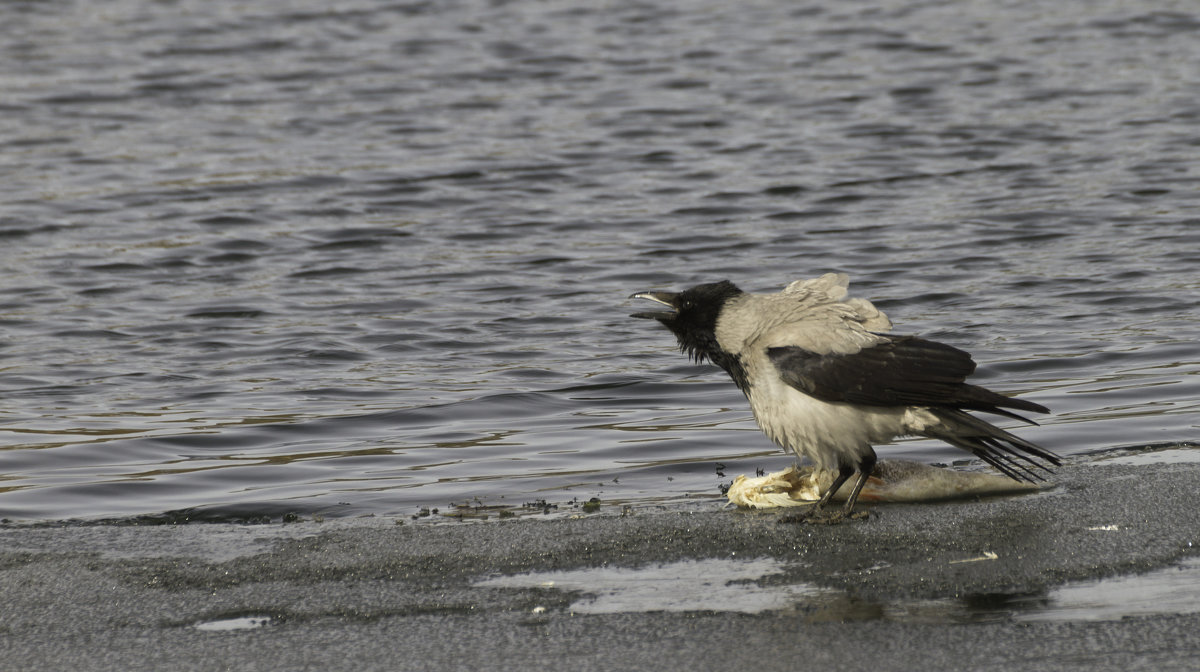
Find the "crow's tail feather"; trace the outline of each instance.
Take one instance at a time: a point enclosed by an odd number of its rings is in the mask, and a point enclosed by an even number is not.
[[[928,436],[941,440],[972,453],[988,464],[1017,481],[1033,482],[1046,480],[1039,471],[1051,474],[1052,469],[1041,461],[1054,466],[1061,466],[1061,459],[1054,453],[992,425],[961,410],[948,408],[931,408],[930,410],[942,420],[942,425],[927,432]]]

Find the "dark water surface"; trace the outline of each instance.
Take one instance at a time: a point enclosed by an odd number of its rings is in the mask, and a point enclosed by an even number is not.
[[[1200,13],[1188,2],[635,2],[500,1],[376,2],[125,2],[3,3],[0,13],[0,517],[18,520],[119,517],[170,511],[411,515],[423,506],[601,499],[608,503],[713,497],[735,475],[791,462],[757,431],[744,400],[718,370],[689,365],[657,325],[627,318],[630,292],[728,278],[753,291],[833,270],[851,273],[855,293],[876,300],[898,327],[972,350],[980,364],[979,382],[1050,405],[1055,414],[1022,434],[1068,456],[1122,446],[1196,440],[1200,423],[1197,297],[1200,281]],[[885,453],[944,463],[966,456],[930,442],[906,442]]]

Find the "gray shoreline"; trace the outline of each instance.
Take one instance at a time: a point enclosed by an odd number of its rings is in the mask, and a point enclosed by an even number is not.
[[[548,518],[534,517],[432,525],[378,518],[266,525],[84,526],[0,526],[0,587],[5,599],[0,634],[0,670],[193,670],[710,669],[1089,669],[1195,669],[1200,606],[1048,616],[1063,587],[1107,577],[1134,576],[1178,566],[1194,577],[1200,552],[1200,517],[1193,496],[1200,491],[1200,462],[1186,461],[1158,464],[1078,463],[1062,468],[1054,489],[1029,495],[934,503],[870,505],[871,519],[834,526],[778,524],[776,513],[721,510],[717,504]],[[660,580],[676,571],[675,594],[631,584],[632,607],[602,609],[578,579],[600,570],[622,572],[649,569]],[[749,562],[767,563],[758,575],[732,576]],[[763,601],[734,604],[742,589]],[[547,577],[559,577],[558,588],[541,585]]]

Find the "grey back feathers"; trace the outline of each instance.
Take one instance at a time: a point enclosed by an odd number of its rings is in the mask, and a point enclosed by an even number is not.
[[[744,294],[726,305],[717,326],[717,336],[724,348],[735,351],[783,346],[796,346],[817,354],[850,354],[887,340],[879,332],[890,331],[892,324],[885,315],[864,299],[846,299],[848,278],[845,274],[826,274],[817,279],[793,282],[778,294]]]

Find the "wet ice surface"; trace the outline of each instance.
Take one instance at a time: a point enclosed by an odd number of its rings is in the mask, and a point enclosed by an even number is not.
[[[789,461],[756,430],[744,400],[719,372],[687,364],[663,329],[627,318],[629,293],[730,277],[748,290],[770,290],[829,270],[851,273],[854,293],[876,300],[903,332],[916,332],[972,351],[981,364],[978,382],[1049,405],[1056,413],[1022,435],[1069,456],[1107,447],[1195,440],[1199,391],[1194,341],[1200,254],[1194,143],[1200,58],[1196,15],[1150,3],[1090,3],[1085,9],[972,2],[940,6],[901,1],[822,8],[776,2],[679,4],[459,1],[394,5],[363,1],[344,3],[106,3],[106,9],[21,3],[0,8],[4,126],[0,130],[0,395],[0,519],[117,518],[184,510],[176,519],[281,519],[286,515],[410,515],[424,508],[589,500],[620,504],[712,497],[736,475],[783,468]],[[962,454],[929,442],[907,442],[885,454],[947,464]]]
[[[193,626],[198,630],[212,632],[230,632],[259,629],[271,625],[274,620],[269,616],[245,616],[211,620],[198,623]]]
[[[570,606],[571,611],[579,613],[611,613],[665,611],[721,611],[751,613],[791,608],[806,596],[822,594],[821,588],[798,585],[779,587],[763,587],[756,584],[757,579],[781,572],[782,564],[775,558],[728,559],[687,560],[675,563],[637,568],[607,567],[496,577],[475,583],[478,587],[523,588],[537,587],[566,591],[577,591],[587,594]]]
[[[1177,613],[1195,613],[1200,610],[1200,559],[1191,558],[1175,566],[1144,574],[1067,585],[1053,591],[1035,608],[1019,610],[1015,615],[1019,620],[1114,620],[1128,617]]]
[[[995,595],[989,599],[979,596],[958,600],[898,600],[880,604],[861,601],[837,590],[804,584],[760,582],[785,570],[787,564],[775,558],[728,559],[688,560],[636,568],[606,567],[495,577],[475,583],[477,587],[506,588],[540,588],[580,593],[580,597],[568,607],[571,612],[584,614],[689,611],[755,613],[778,611],[802,612],[812,621],[897,620],[908,622],[955,623],[997,620],[1038,621],[1115,620],[1129,617],[1200,612],[1200,559],[1193,558],[1174,566],[1144,574],[1068,584],[1039,595]],[[985,562],[995,558],[981,557],[968,560]]]
[[[1195,444],[1166,444],[1124,448],[1098,453],[1098,459],[1110,464],[1144,465],[1166,463],[1195,462],[1200,461],[1200,452]]]

